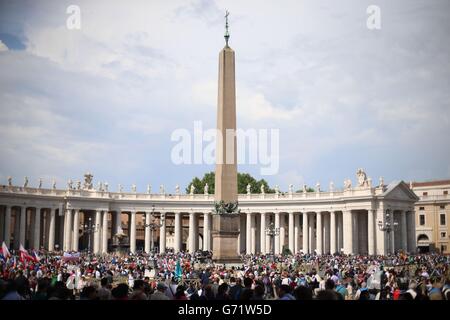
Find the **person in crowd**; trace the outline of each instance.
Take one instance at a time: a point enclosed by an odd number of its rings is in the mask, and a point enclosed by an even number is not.
[[[150,300],[169,300],[169,297],[165,294],[167,287],[165,283],[163,282],[159,282],[157,285],[155,292],[150,296]]]

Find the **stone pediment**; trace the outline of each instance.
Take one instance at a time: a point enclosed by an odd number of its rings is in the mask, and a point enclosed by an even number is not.
[[[417,196],[409,187],[404,181],[394,181],[388,185],[386,189],[382,195],[384,197],[387,199],[400,200],[405,200],[418,201],[419,199]]]

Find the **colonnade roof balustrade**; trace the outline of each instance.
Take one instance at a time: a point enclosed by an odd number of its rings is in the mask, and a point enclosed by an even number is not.
[[[27,187],[2,185],[0,188],[0,193],[5,194],[13,194],[18,196],[22,195],[31,196],[57,198],[89,198],[100,199],[123,200],[171,200],[175,201],[179,200],[188,201],[214,200],[214,194],[175,194],[165,193],[166,194],[155,193],[122,192],[102,191],[94,189],[89,190],[83,189],[72,189],[70,190]],[[258,193],[250,194],[238,194],[238,200],[242,201],[279,200],[283,201],[290,200],[295,200],[300,201],[305,199],[309,201],[314,200],[318,198],[322,200],[327,199],[335,199],[349,197],[359,197],[382,196],[386,188],[376,187],[355,187],[344,190],[312,192],[308,192],[278,193],[268,193],[262,194]]]

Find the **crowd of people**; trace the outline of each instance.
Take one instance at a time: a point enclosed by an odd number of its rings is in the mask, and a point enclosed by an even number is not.
[[[67,258],[62,252],[56,253],[40,252],[36,260],[21,259],[20,253],[13,251],[8,259],[0,259],[0,300],[68,300],[72,299],[93,300],[315,300],[450,300],[450,274],[449,267],[450,257],[438,254],[426,254],[410,255],[403,253],[385,256],[296,254],[292,255],[241,255],[241,263],[231,265],[215,264],[202,254],[190,254],[185,252],[160,254],[112,254],[96,255],[84,253]]]

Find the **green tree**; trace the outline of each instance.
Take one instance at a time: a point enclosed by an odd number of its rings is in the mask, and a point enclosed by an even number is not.
[[[261,193],[261,185],[264,185],[265,191],[267,193],[275,193],[274,189],[270,188],[267,182],[263,179],[257,180],[248,173],[238,173],[238,194],[247,194],[247,185],[250,184],[251,186],[251,193]],[[195,189],[194,194],[204,194],[204,189],[206,182],[208,185],[208,194],[214,194],[215,190],[215,172],[209,172],[204,175],[202,179],[195,177],[193,179],[186,188],[186,193],[190,194],[190,188],[193,183]]]
[[[315,189],[311,188],[312,187],[307,187],[306,190],[308,192],[315,192]],[[304,191],[300,190],[297,190],[296,193],[301,193]]]

